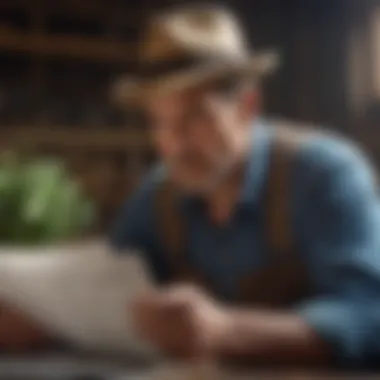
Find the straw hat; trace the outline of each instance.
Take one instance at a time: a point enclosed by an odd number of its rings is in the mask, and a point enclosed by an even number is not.
[[[201,5],[176,8],[153,17],[148,23],[138,51],[138,73],[133,77],[125,77],[117,82],[115,90],[117,100],[125,104],[138,104],[150,97],[177,90],[218,80],[225,77],[236,76],[259,78],[271,73],[278,67],[278,58],[275,52],[254,53],[248,50],[243,33],[237,20],[229,10],[222,7]]]

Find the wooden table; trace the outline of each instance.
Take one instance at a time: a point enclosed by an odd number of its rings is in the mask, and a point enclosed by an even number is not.
[[[239,373],[235,370],[223,370],[214,375],[206,376],[183,376],[184,371],[177,376],[165,376],[157,377],[163,367],[161,362],[150,363],[134,358],[123,356],[123,360],[109,360],[103,357],[85,356],[76,353],[58,354],[51,353],[30,357],[10,357],[0,356],[0,380],[72,380],[76,379],[123,380],[139,379],[144,380],[252,380],[256,379],[275,380],[318,380],[357,379],[361,380],[372,379],[380,379],[380,374],[337,373],[298,371],[247,371]],[[137,284],[141,277],[137,270],[137,263],[129,262],[127,257],[115,258],[116,262],[108,262],[114,256],[108,255],[101,260],[103,250],[101,242],[95,241],[75,246],[57,247],[53,249],[20,251],[13,249],[0,249],[1,256],[0,265],[0,284],[6,285],[7,277],[12,284],[21,286],[26,274],[21,271],[22,266],[10,276],[10,269],[19,267],[18,260],[24,264],[28,259],[31,263],[36,263],[35,258],[42,260],[44,256],[48,257],[52,254],[61,256],[65,263],[75,259],[75,268],[79,262],[83,264],[87,275],[93,270],[95,275],[106,282],[98,286],[105,288],[110,285],[114,286],[114,267],[118,269],[117,274],[121,266],[120,260],[126,264],[126,273],[121,276],[129,281],[121,287],[133,293],[146,284]],[[83,277],[81,271],[78,276],[71,272],[69,282],[77,289],[84,286],[75,282]],[[50,279],[44,279],[43,285],[49,284],[49,288],[52,289],[54,280],[58,278],[58,274],[62,276],[62,267],[58,266],[59,272]],[[109,265],[110,275],[103,276],[101,270],[98,274],[97,268],[104,268]],[[102,297],[96,292],[96,296],[93,300],[98,307]],[[89,263],[96,263],[95,258],[99,260],[99,266],[92,267]],[[31,277],[31,283],[36,284],[36,277]],[[25,292],[29,283],[25,283],[23,288]],[[74,306],[78,308],[81,297]],[[61,315],[65,310],[58,309]],[[168,365],[169,370],[165,372],[170,374],[170,365]],[[64,288],[69,288],[66,282]],[[95,285],[91,285],[92,292]],[[92,313],[91,320],[95,319]],[[80,260],[82,255],[85,260]],[[86,319],[83,323],[87,323]]]
[[[380,374],[361,373],[325,372],[298,371],[292,370],[286,371],[254,370],[241,373],[230,371],[224,371],[210,376],[199,374],[192,376],[183,372],[170,371],[170,366],[166,366],[164,371],[158,367],[127,359],[121,360],[110,360],[106,358],[66,354],[44,354],[39,356],[29,357],[0,357],[0,380],[75,380],[79,379],[98,380],[210,380],[324,380],[347,380],[351,379],[364,380],[371,380],[380,379]]]

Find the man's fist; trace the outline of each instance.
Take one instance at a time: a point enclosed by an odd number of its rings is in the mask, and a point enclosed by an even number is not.
[[[25,314],[21,311],[15,308],[5,304],[0,304],[0,351],[13,352],[22,352],[47,347],[53,343],[53,339],[45,329],[30,317]]]
[[[194,357],[211,355],[215,354],[222,339],[229,326],[229,317],[227,312],[199,289],[191,286],[183,285],[152,291],[138,298],[134,306],[135,323],[140,335],[168,355],[176,357]]]

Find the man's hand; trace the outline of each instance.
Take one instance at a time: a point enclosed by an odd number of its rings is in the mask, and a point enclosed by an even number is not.
[[[164,289],[152,291],[140,297],[134,306],[134,314],[136,326],[142,337],[170,356],[185,358],[201,357],[215,354],[229,324],[228,312],[215,302],[199,289],[192,286],[180,285]]]
[[[49,333],[40,325],[30,317],[19,310],[6,304],[0,304],[0,350],[8,352],[18,352],[22,353],[28,351],[36,350],[40,348],[45,348],[52,344],[53,340]]]
[[[178,358],[192,358],[215,357],[233,361],[277,365],[325,365],[330,362],[331,356],[330,349],[306,323],[297,315],[287,312],[246,309],[223,308],[199,289],[191,286],[175,286],[161,290],[154,290],[139,298],[136,302],[134,312],[136,327],[143,337],[167,355]]]

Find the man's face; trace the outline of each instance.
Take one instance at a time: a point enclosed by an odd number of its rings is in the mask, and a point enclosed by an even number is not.
[[[247,144],[249,129],[249,117],[243,99],[227,99],[206,90],[198,90],[172,94],[160,97],[150,101],[147,107],[147,112],[155,143],[159,154],[168,168],[172,179],[187,191],[195,193],[202,193],[212,190],[229,172],[240,158]]]

